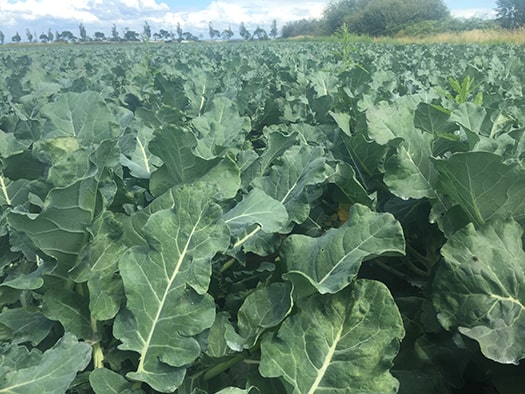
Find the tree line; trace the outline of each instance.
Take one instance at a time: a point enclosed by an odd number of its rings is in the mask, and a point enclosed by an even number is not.
[[[344,25],[351,33],[375,36],[394,35],[401,32],[420,35],[451,31],[471,30],[475,28],[500,27],[508,29],[517,29],[525,26],[525,0],[497,0],[496,19],[487,21],[478,18],[460,19],[452,18],[448,9],[443,0],[334,0],[327,5],[319,19],[305,19],[289,22],[282,27],[281,36],[285,38],[303,35],[316,36],[328,36],[333,34]],[[97,31],[91,37],[87,33],[84,25],[80,23],[78,37],[69,30],[53,33],[50,28],[47,33],[42,33],[37,37],[36,33],[26,29],[25,34],[27,42],[87,42],[91,41],[106,42],[173,41],[197,41],[201,38],[183,30],[179,22],[175,32],[161,29],[153,34],[149,23],[145,22],[142,33],[125,27],[122,36],[116,26],[112,26],[110,35]],[[240,23],[238,33],[243,40],[260,40],[275,39],[279,34],[276,20],[273,20],[270,32],[258,27],[251,33],[243,22]],[[213,23],[209,22],[209,39],[230,40],[235,35],[231,27],[220,31],[214,28]],[[18,32],[10,39],[17,44],[23,40]],[[6,37],[0,30],[0,43],[4,44]]]
[[[129,28],[125,28],[121,35],[115,24],[112,25],[110,35],[106,36],[103,32],[97,31],[91,36],[88,35],[85,27],[81,22],[78,27],[78,35],[76,35],[69,30],[54,33],[50,28],[47,33],[37,34],[26,29],[25,34],[26,42],[30,43],[39,42],[44,43],[59,42],[137,42],[154,40],[167,42],[172,41],[198,41],[201,37],[197,36],[190,32],[184,31],[178,22],[175,31],[161,29],[157,32],[153,33],[151,27],[147,21],[144,24],[142,32],[138,32]],[[277,38],[278,34],[277,21],[274,19],[269,32],[259,26],[251,33],[243,22],[241,22],[238,33],[243,40],[265,40]],[[235,34],[230,27],[221,31],[215,29],[212,22],[209,22],[209,38],[215,40],[230,40]],[[24,41],[17,31],[11,38],[11,42],[18,43]],[[4,44],[6,39],[4,33],[0,30],[0,44]]]
[[[444,2],[440,0],[339,0],[330,2],[324,10],[321,19],[304,19],[286,23],[282,29],[282,38],[304,35],[319,36],[330,35],[339,30],[344,24],[351,33],[374,36],[383,36],[394,35],[402,32],[426,34],[438,33],[443,31],[468,30],[475,28],[482,28],[499,27],[513,29],[525,26],[525,0],[497,0],[496,20],[485,20],[477,18],[461,19],[453,18]]]

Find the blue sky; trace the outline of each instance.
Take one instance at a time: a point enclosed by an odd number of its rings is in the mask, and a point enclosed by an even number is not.
[[[286,22],[299,19],[319,17],[330,0],[167,0],[76,0],[72,1],[54,0],[0,0],[0,30],[4,32],[7,41],[18,31],[24,40],[26,28],[38,35],[45,33],[50,29],[54,32],[68,30],[78,35],[78,25],[82,22],[90,36],[97,30],[109,34],[114,23],[120,32],[127,28],[140,32],[146,20],[155,32],[161,29],[174,30],[179,22],[183,29],[197,35],[207,36],[208,24],[212,20],[215,29],[221,30],[231,27],[236,34],[240,23],[244,22],[248,29],[254,29],[258,26],[269,29],[273,19],[277,20],[279,27]],[[496,0],[444,0],[454,16],[463,17],[477,16],[486,17],[494,14],[493,10],[496,5]]]

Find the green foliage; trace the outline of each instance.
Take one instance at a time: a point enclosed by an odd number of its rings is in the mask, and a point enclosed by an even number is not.
[[[0,55],[0,291],[0,393],[269,393],[361,392],[450,394],[462,391],[520,393],[525,376],[524,304],[525,132],[522,49],[514,46],[384,45],[355,42],[351,29],[344,26],[327,42],[297,42],[166,45],[59,46],[52,54],[40,47],[6,49]]]
[[[523,1],[517,0],[496,0],[497,7],[496,7],[498,19],[501,25],[505,28],[513,29],[521,27],[525,25],[525,5]]]

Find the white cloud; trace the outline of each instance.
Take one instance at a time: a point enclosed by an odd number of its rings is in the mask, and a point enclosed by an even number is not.
[[[467,9],[452,9],[451,12],[452,15],[457,18],[469,18],[473,17],[485,19],[491,19],[496,18],[496,11],[492,9],[482,8],[469,8]]]
[[[259,26],[268,29],[275,18],[280,26],[285,22],[299,19],[320,17],[328,1],[314,0],[299,1],[269,0],[265,1],[255,0],[212,1],[209,6],[204,9],[196,11],[177,12],[173,10],[164,2],[156,0],[77,0],[69,2],[50,0],[22,0],[13,2],[6,0],[0,0],[0,29],[9,37],[17,31],[21,33],[27,28],[39,34],[48,30],[56,31],[71,30],[75,35],[81,22],[90,34],[100,30],[108,34],[114,23],[120,31],[128,28],[141,32],[145,21],[149,22],[154,32],[163,29],[174,29],[177,23],[181,24],[184,30],[197,35],[207,36],[208,24],[211,20],[216,29],[222,30],[230,26],[237,35],[239,23],[244,22],[249,30]]]

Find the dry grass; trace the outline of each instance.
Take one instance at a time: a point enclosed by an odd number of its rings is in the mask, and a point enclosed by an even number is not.
[[[384,42],[391,42],[404,44],[413,43],[453,43],[460,44],[467,43],[490,44],[508,44],[521,45],[525,44],[525,29],[522,29],[516,30],[474,30],[455,33],[454,32],[444,33],[420,37],[410,36],[403,36],[392,38],[379,38],[373,41]]]

